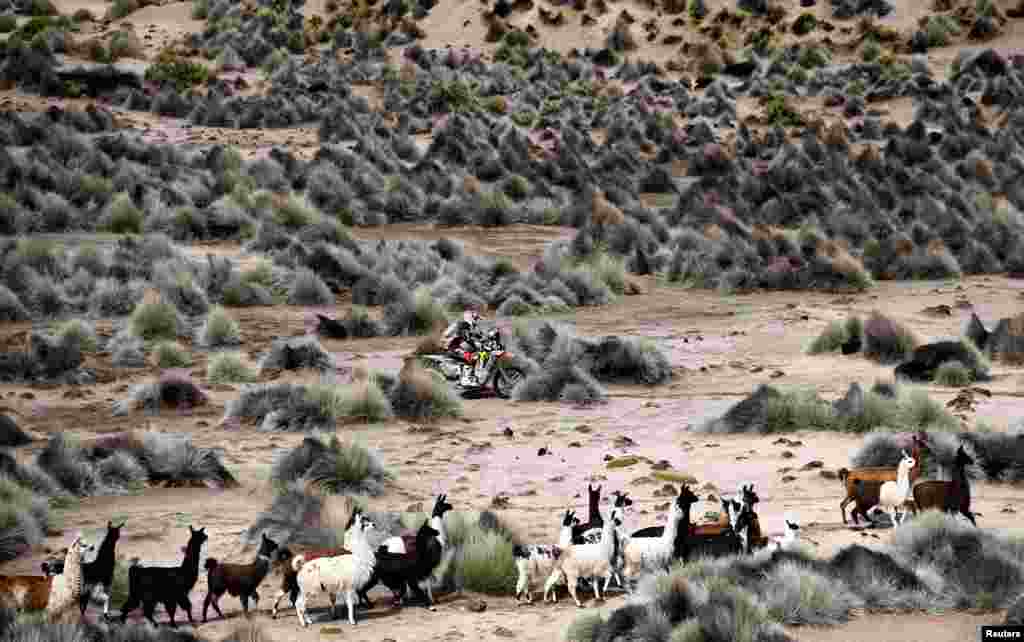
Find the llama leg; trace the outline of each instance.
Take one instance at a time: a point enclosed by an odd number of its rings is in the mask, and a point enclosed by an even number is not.
[[[171,600],[171,601],[165,603],[165,609],[168,614],[171,628],[176,628],[177,624],[175,620],[175,616],[178,605],[175,601]]]
[[[143,608],[144,616],[152,623],[154,627],[158,626],[154,616],[155,614],[156,602],[147,602],[143,604]]]
[[[279,603],[283,597],[284,598],[287,593],[288,592],[282,589],[278,591],[272,609],[272,619],[276,619],[278,612]]]
[[[345,596],[348,609],[348,617],[350,624],[355,625],[356,623],[354,615],[355,610],[354,603],[354,591],[350,589],[347,591]]]
[[[306,599],[304,594],[301,590],[295,603],[295,606],[297,617],[301,626],[305,627],[309,626],[305,618],[305,603]]]
[[[205,624],[207,621],[207,615],[209,607],[213,601],[213,592],[209,590],[204,600],[202,612],[202,620]]]
[[[84,616],[88,607],[92,591],[91,588],[93,587],[85,587],[84,585],[82,591],[79,597],[80,614]]]
[[[336,612],[336,607],[337,597],[335,593],[329,593],[330,609],[329,613],[331,620],[335,619],[336,615],[335,610]]]
[[[139,602],[134,596],[130,594],[126,602],[121,606],[121,623],[123,624],[126,622],[128,614],[138,608]]]
[[[188,617],[190,624],[194,625],[195,623],[192,615],[191,608],[192,606],[189,598],[187,594],[182,596],[179,600],[178,604],[184,609]],[[218,606],[217,610],[220,615],[220,610]],[[222,613],[221,615],[222,619],[223,617]]]
[[[220,596],[214,596],[212,603],[213,606],[218,615],[221,619],[225,619],[224,615],[219,607],[219,602]],[[243,595],[241,598],[244,610],[247,615],[246,599]]]
[[[583,606],[578,597],[577,592],[578,577],[570,573],[565,575],[568,586],[569,592],[574,601],[579,608]]]
[[[595,576],[591,578],[594,592],[597,599],[601,601],[600,582],[600,576]]]
[[[248,596],[243,593],[239,596],[241,604],[243,608],[243,614],[246,618],[249,616],[248,603]],[[218,614],[220,611],[218,607]]]
[[[849,523],[847,521],[846,508],[852,499],[853,498],[847,497],[841,502],[840,506],[843,524]],[[851,516],[854,518],[856,525],[856,512],[854,511]]]
[[[101,590],[101,598],[103,601],[103,613],[105,619],[109,617],[109,610],[111,599],[112,586],[103,586]]]
[[[517,580],[515,593],[517,601],[521,601],[522,594],[523,594],[528,582],[528,577],[526,571],[520,567],[519,574]]]

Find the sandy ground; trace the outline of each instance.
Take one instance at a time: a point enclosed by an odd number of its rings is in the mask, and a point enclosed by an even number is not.
[[[568,505],[585,512],[585,484],[599,481],[607,491],[627,488],[638,504],[631,528],[659,523],[660,488],[645,462],[618,471],[604,468],[604,455],[637,454],[695,476],[701,496],[731,491],[741,481],[754,481],[762,499],[760,517],[767,532],[780,533],[784,511],[797,512],[823,557],[852,542],[883,544],[890,532],[853,530],[842,525],[837,506],[843,495],[839,482],[823,478],[817,469],[800,470],[814,460],[830,471],[845,466],[860,437],[817,433],[788,435],[803,442],[799,447],[774,445],[775,436],[706,436],[687,429],[718,415],[761,383],[814,385],[829,398],[841,394],[852,381],[867,383],[891,376],[891,370],[856,357],[802,355],[803,346],[831,320],[881,307],[930,338],[957,334],[962,317],[935,318],[921,313],[926,306],[968,299],[985,320],[1019,311],[1021,284],[997,276],[952,283],[882,283],[869,294],[854,296],[814,293],[777,293],[729,297],[644,283],[650,292],[601,308],[581,310],[573,318],[579,333],[645,335],[657,340],[669,353],[678,375],[672,383],[654,388],[614,386],[608,405],[586,408],[554,403],[517,403],[494,400],[467,401],[465,418],[439,424],[433,432],[413,432],[404,421],[339,431],[378,449],[398,479],[384,496],[369,500],[372,508],[400,510],[445,491],[456,509],[484,509],[499,492],[512,496],[502,516],[529,540],[548,541],[557,538],[557,514]],[[237,562],[253,555],[241,549],[238,537],[273,498],[266,482],[275,451],[296,445],[303,436],[218,425],[226,402],[238,393],[227,386],[210,391],[212,404],[189,415],[110,417],[110,401],[124,397],[128,384],[150,379],[156,370],[130,377],[113,371],[114,381],[87,387],[85,399],[64,399],[65,391],[2,386],[3,403],[36,436],[71,430],[86,434],[145,427],[192,434],[198,445],[220,448],[243,486],[235,490],[151,489],[139,495],[88,498],[67,517],[65,534],[47,543],[56,548],[76,529],[98,529],[109,519],[129,520],[119,554],[169,562],[186,539],[185,525],[205,526],[211,537],[205,553]],[[395,611],[379,607],[365,617],[354,639],[503,639],[502,626],[522,640],[555,640],[578,612],[572,604],[517,606],[511,599],[486,597],[485,613],[466,612],[467,596],[444,596],[436,613],[417,608]],[[793,629],[800,640],[862,639],[868,631],[917,630],[935,640],[960,640],[979,623],[1000,621],[1000,613],[960,614],[934,616],[888,615],[893,625],[883,627],[875,614],[835,629]],[[246,352],[254,354],[276,336],[299,335],[311,328],[312,309],[281,307],[234,311],[242,326]],[[980,401],[976,415],[1001,429],[1021,415],[1024,371],[996,365],[991,399]],[[365,365],[394,369],[415,338],[324,342],[341,366]],[[983,529],[1016,529],[1020,521],[1000,510],[1019,503],[1024,493],[1015,486],[979,483],[974,491]],[[273,635],[312,641],[321,624],[301,634],[290,610],[280,620],[265,623]],[[503,252],[503,233],[448,229],[445,234]],[[34,572],[42,553],[3,566],[3,572]],[[215,621],[199,628],[204,634],[225,632],[232,623]],[[430,230],[411,226],[395,235],[426,238]],[[529,254],[531,231],[518,230],[520,246]],[[224,600],[229,619],[241,610],[236,600]],[[718,506],[706,501],[694,507],[695,517]],[[0,328],[10,342],[25,326]],[[625,599],[615,593],[601,608],[612,609]],[[205,577],[193,593],[197,605],[205,594]],[[42,446],[41,442],[18,452],[26,460]],[[202,377],[205,359],[199,354],[192,373]],[[314,374],[290,375],[289,380],[315,382]],[[613,442],[626,435],[636,443],[624,449]],[[932,388],[935,398],[950,398],[951,390]],[[511,440],[500,433],[507,426],[516,432]],[[548,457],[535,455],[542,445],[552,451]],[[347,305],[329,311],[342,316]]]

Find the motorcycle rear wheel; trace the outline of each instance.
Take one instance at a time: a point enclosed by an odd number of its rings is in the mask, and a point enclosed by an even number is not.
[[[505,367],[498,370],[494,379],[494,389],[496,394],[503,399],[509,399],[514,390],[525,378],[525,372],[518,368],[514,367]]]

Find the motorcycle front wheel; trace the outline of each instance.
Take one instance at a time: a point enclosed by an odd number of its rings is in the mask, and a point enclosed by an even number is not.
[[[506,367],[498,370],[495,375],[494,386],[495,392],[500,398],[509,399],[512,393],[519,383],[525,379],[525,374],[521,369],[513,367]]]

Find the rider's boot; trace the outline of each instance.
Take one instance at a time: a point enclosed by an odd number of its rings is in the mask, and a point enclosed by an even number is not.
[[[470,387],[476,385],[476,378],[474,374],[473,367],[468,365],[462,365],[461,370],[460,385],[464,387]]]

